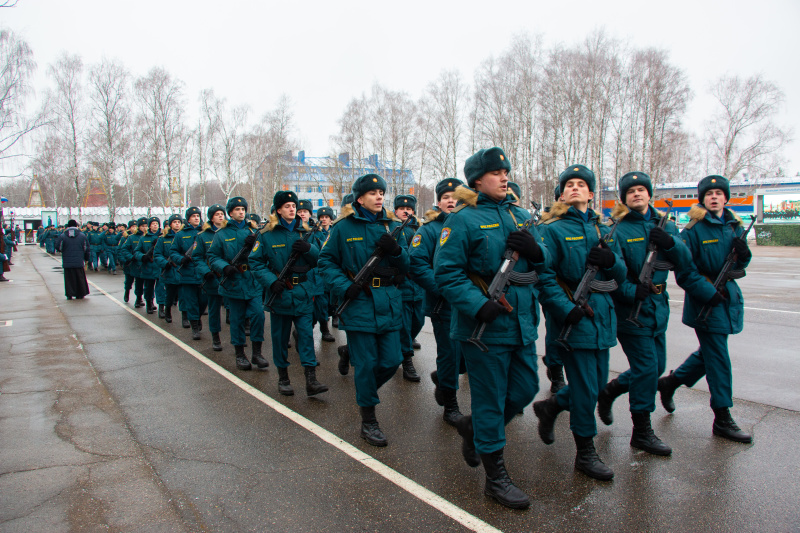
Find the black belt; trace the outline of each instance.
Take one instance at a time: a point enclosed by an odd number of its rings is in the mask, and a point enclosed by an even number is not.
[[[651,288],[651,292],[654,294],[659,295],[663,293],[666,289],[666,283],[662,283],[662,284],[653,285]]]
[[[301,273],[292,273],[291,277],[287,277],[286,282],[290,283],[293,287],[308,280],[307,274]],[[277,276],[279,276],[279,272],[271,271]]]

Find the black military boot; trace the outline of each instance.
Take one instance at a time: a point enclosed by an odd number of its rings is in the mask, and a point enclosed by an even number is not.
[[[215,332],[217,333],[212,333],[212,350],[215,351],[222,351],[222,347],[219,332]]]
[[[172,323],[172,306],[165,306],[164,313],[164,318],[167,323]]]
[[[341,375],[348,375],[350,367],[350,362],[349,349],[347,345],[342,345],[337,348],[338,356],[339,354],[338,370]]]
[[[163,319],[165,318],[165,306],[162,304],[158,304],[158,318]]]
[[[130,293],[130,289],[126,289],[124,292],[123,301],[126,303],[130,302],[129,301]]]
[[[288,374],[288,368],[284,367],[285,368],[278,368],[279,377],[278,386],[279,394],[286,396],[294,396],[294,391],[291,385],[290,380]]]
[[[252,367],[250,362],[247,358],[244,352],[244,346],[240,346],[236,345],[235,348],[236,361],[236,365],[239,370],[251,370]]]
[[[466,463],[471,467],[477,467],[481,462],[474,445],[474,433],[471,414],[460,418],[455,426],[459,434],[462,438],[462,455]]]
[[[375,406],[370,406],[368,407],[360,407],[360,411],[362,419],[362,423],[360,433],[362,438],[368,443],[377,447],[385,447],[388,443],[386,438],[379,426],[375,414]]]
[[[306,391],[308,396],[312,396],[321,393],[326,392],[329,390],[328,386],[321,383],[317,381],[316,376],[315,367],[304,367],[304,371],[306,382]]]
[[[545,400],[534,402],[533,406],[534,412],[539,420],[538,427],[538,432],[541,439],[545,444],[551,444],[555,441],[554,430],[554,424],[559,413],[564,410],[558,403],[555,395]]]
[[[339,320],[338,316],[333,316],[332,319],[332,327],[339,329]]]
[[[573,434],[577,449],[575,464],[576,469],[595,479],[602,481],[609,481],[613,479],[614,475],[613,471],[604,464],[600,459],[595,449],[593,441],[593,437],[581,437],[574,433]]]
[[[227,308],[225,308],[225,323],[229,325],[230,325],[230,310]]]
[[[201,331],[203,330],[202,316],[201,314],[197,321],[198,323],[198,330]]]
[[[265,369],[269,367],[269,363],[262,355],[262,341],[252,341],[252,358],[251,356],[252,363],[256,365],[258,369]]]
[[[504,506],[514,509],[527,509],[530,505],[530,499],[522,490],[515,486],[507,472],[504,464],[503,447],[501,449],[489,454],[481,454],[480,458],[485,470],[486,478],[484,494],[494,499]]]
[[[553,365],[547,367],[546,374],[551,383],[550,392],[553,394],[557,393],[560,389],[566,386],[563,369],[563,365]]]
[[[409,354],[403,354],[402,368],[403,370],[403,378],[409,381],[414,382],[420,382],[420,377],[417,373],[415,368],[413,364],[413,352]]]
[[[200,340],[201,338],[200,332],[198,324],[196,320],[191,320],[190,323],[192,334],[192,339],[195,340]]]
[[[328,326],[327,321],[323,322],[320,322],[320,327],[321,337],[323,341],[328,342],[335,342],[335,338],[330,332]]]
[[[445,406],[444,399],[441,389],[439,387],[438,375],[438,371],[433,371],[430,375],[431,379],[435,386],[434,391],[434,397],[437,404],[441,406]]]
[[[188,317],[188,315],[186,311],[182,311],[181,314],[182,326],[184,329],[188,329],[190,327],[190,323]]]
[[[136,298],[134,306],[135,308],[139,308],[144,307],[144,302],[141,296],[136,296]]]
[[[443,387],[439,389],[444,401],[444,410],[442,418],[449,426],[457,427],[458,422],[464,415],[460,412],[456,395],[456,390]]]
[[[605,425],[611,425],[613,422],[613,415],[612,408],[614,400],[629,390],[616,378],[607,383],[607,385],[599,392],[597,407],[598,415]]]
[[[421,344],[416,340],[418,339],[413,339],[412,346],[413,349],[416,350],[420,350],[421,348]]]
[[[650,412],[631,412],[633,423],[633,430],[630,445],[635,448],[637,448],[654,455],[667,456],[671,455],[672,449],[665,443],[656,436],[651,426],[650,416]]]
[[[146,303],[146,313],[149,314],[154,314],[156,311],[156,307],[153,302],[153,300],[148,300]]]
[[[743,432],[738,426],[731,416],[728,408],[713,409],[715,418],[712,429],[713,434],[736,442],[747,443],[752,443],[752,435]]]
[[[670,375],[659,378],[657,385],[657,389],[660,393],[662,406],[664,407],[667,412],[671,413],[675,411],[674,396],[675,391],[682,385],[671,370]]]

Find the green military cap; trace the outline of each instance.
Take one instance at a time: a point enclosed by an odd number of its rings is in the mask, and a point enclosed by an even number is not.
[[[180,215],[178,214],[173,214],[168,218],[167,223],[167,225],[171,225],[172,223],[173,222],[177,220],[182,222],[182,219]]]
[[[394,208],[395,210],[401,207],[409,207],[416,212],[416,207],[417,201],[416,197],[412,195],[397,195],[394,200]]]
[[[384,179],[378,175],[370,173],[362,176],[356,179],[352,187],[352,192],[354,200],[359,198],[368,192],[374,190],[380,190],[385,193],[387,185]]]
[[[493,147],[489,149],[481,149],[466,160],[464,168],[465,177],[469,186],[474,188],[474,182],[479,179],[488,172],[505,169],[510,172],[511,168],[510,163],[503,150],[498,147]]]
[[[216,212],[220,211],[224,213],[225,213],[225,209],[219,204],[215,204],[211,206],[210,206],[207,211],[207,219],[210,221],[213,217]]]
[[[226,207],[227,214],[230,214],[234,208],[239,207],[244,207],[245,211],[247,211],[248,207],[247,201],[242,197],[233,197],[228,200]]]
[[[571,179],[575,179],[575,178],[583,180],[587,185],[591,192],[595,192],[596,180],[594,173],[590,169],[585,166],[580,164],[576,164],[569,167],[562,172],[559,177],[559,190],[563,191],[567,182]]]
[[[517,183],[509,181],[506,186],[516,195],[517,199],[517,200],[521,200],[522,195],[520,186]]]
[[[318,220],[321,216],[329,216],[332,220],[334,217],[334,213],[332,208],[328,207],[321,207],[317,212],[317,216]]]
[[[343,207],[346,205],[352,204],[354,200],[354,197],[352,193],[347,193],[342,199],[341,203],[341,207]]]
[[[297,208],[299,200],[296,194],[292,191],[278,191],[274,196],[273,201],[273,205],[276,210],[282,207],[286,203],[293,202]]]
[[[709,175],[702,179],[698,184],[698,199],[699,203],[703,203],[705,194],[712,189],[718,189],[722,190],[726,197],[726,201],[730,201],[730,187],[728,178],[718,175]]]
[[[651,198],[653,195],[653,190],[652,181],[649,175],[643,172],[636,171],[627,173],[620,178],[619,183],[619,188],[620,200],[624,205],[626,202],[626,197],[628,189],[636,185],[642,185],[647,189]]]
[[[460,180],[453,178],[448,178],[438,182],[435,188],[436,200],[440,201],[443,195],[448,192],[453,192],[459,186],[464,184]]]
[[[302,209],[308,210],[310,212],[308,213],[313,213],[313,205],[311,201],[309,200],[300,200],[298,204],[297,205],[297,209],[298,211]]]

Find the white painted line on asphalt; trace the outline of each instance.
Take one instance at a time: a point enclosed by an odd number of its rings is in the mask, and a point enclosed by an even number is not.
[[[796,314],[800,315],[800,312],[796,311],[769,309],[763,308],[747,307],[745,305],[744,310],[762,311],[792,314]],[[670,300],[669,299],[670,303],[683,304],[683,300]]]
[[[0,321],[0,327],[8,327],[12,326],[13,322],[13,320],[6,320],[4,321]]]
[[[422,486],[372,457],[308,419],[288,408],[229,372],[131,308],[111,295],[91,280],[86,280],[91,285],[121,307],[223,377],[280,414],[346,454],[392,483],[469,529],[478,532],[497,532],[501,531]]]

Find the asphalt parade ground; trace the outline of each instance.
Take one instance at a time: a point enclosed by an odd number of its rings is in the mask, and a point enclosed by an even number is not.
[[[200,342],[176,320],[171,325],[122,301],[123,276],[89,272],[91,295],[84,300],[65,300],[60,259],[49,257],[39,246],[25,246],[13,258],[12,282],[0,285],[0,532],[63,531],[294,531],[800,531],[800,326],[800,249],[753,247],[754,258],[741,284],[745,298],[745,332],[730,338],[734,375],[734,419],[755,438],[750,446],[711,436],[712,415],[705,380],[676,392],[677,411],[670,415],[659,404],[653,416],[654,431],[675,450],[670,458],[652,456],[629,447],[631,426],[626,395],[614,402],[614,425],[598,424],[597,451],[617,475],[612,483],[597,482],[573,470],[575,449],[566,412],[556,422],[556,443],[547,447],[538,437],[531,407],[507,426],[506,462],[513,480],[532,497],[528,511],[510,511],[483,495],[484,468],[471,469],[461,459],[459,436],[442,421],[428,374],[435,368],[435,344],[429,323],[422,331],[415,361],[422,383],[404,382],[400,371],[381,391],[377,415],[390,446],[373,448],[359,438],[359,417],[352,377],[338,374],[336,346],[345,342],[345,333],[332,329],[338,343],[323,343],[315,330],[319,380],[331,390],[311,399],[305,395],[303,375],[294,347],[289,351],[295,397],[278,396],[276,370],[238,372],[226,325],[222,325],[223,352],[212,352],[206,317]],[[668,340],[668,370],[676,367],[698,345],[693,331],[680,324],[682,292],[670,279],[672,311]],[[612,377],[628,367],[619,347],[612,349]],[[463,375],[458,398],[463,412],[469,413],[469,384]],[[540,399],[549,395],[549,384],[540,363]],[[263,353],[271,362],[268,334]]]

